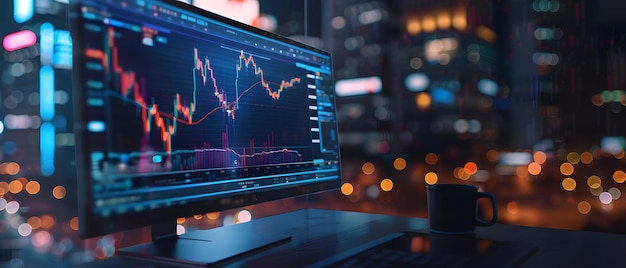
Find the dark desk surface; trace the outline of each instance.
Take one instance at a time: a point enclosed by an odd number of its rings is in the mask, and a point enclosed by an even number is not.
[[[292,240],[257,251],[239,256],[220,264],[220,267],[302,267],[366,243],[394,232],[407,231],[428,232],[428,219],[402,217],[354,212],[311,209],[306,209],[254,220],[247,223],[224,227],[208,231],[222,231],[250,233],[277,233],[291,235]],[[497,224],[490,227],[477,227],[476,237],[485,239],[532,242],[539,248],[528,260],[523,263],[521,267],[626,267],[626,235],[517,226],[502,224]],[[117,256],[113,258],[88,264],[89,267],[181,267],[177,265],[160,264]],[[206,254],[210,254],[210,249],[207,249]]]

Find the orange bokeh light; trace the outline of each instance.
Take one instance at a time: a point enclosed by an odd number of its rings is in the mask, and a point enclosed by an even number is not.
[[[412,35],[419,34],[421,31],[421,25],[419,21],[414,19],[409,21],[408,20],[406,27],[407,32]]]
[[[352,194],[354,190],[353,184],[345,182],[341,187],[341,193],[347,196]]]
[[[374,173],[375,169],[375,168],[374,164],[370,162],[367,162],[362,165],[362,172],[367,175],[370,175]]]
[[[588,214],[591,210],[591,204],[588,202],[586,201],[582,201],[578,203],[577,208],[579,212],[579,213],[584,214]]]
[[[22,191],[24,187],[21,181],[17,180],[12,180],[8,185],[8,189],[11,193],[16,194]]]
[[[20,170],[20,165],[14,162],[11,162],[6,164],[5,169],[6,173],[10,175],[16,175]]]
[[[541,165],[539,163],[535,162],[531,162],[528,166],[528,173],[532,175],[537,175],[541,173],[542,169]]]
[[[26,185],[26,190],[29,194],[34,195],[40,192],[41,187],[39,183],[40,182],[34,181],[29,181]]]
[[[28,224],[30,224],[33,230],[39,229],[42,225],[42,221],[40,217],[34,216],[32,217],[30,217],[27,221]]]
[[[472,175],[476,173],[478,169],[477,164],[473,162],[467,162],[464,166],[464,171],[469,174]]]
[[[589,152],[582,152],[580,156],[580,161],[584,164],[591,164],[593,161],[593,155]]]
[[[79,229],[79,224],[78,217],[73,217],[70,221],[70,228],[75,231],[78,231]]]
[[[425,176],[425,178],[424,179],[427,184],[432,185],[437,183],[438,179],[438,175],[434,172],[428,172]]]
[[[499,153],[495,150],[493,149],[491,149],[487,151],[486,156],[487,160],[491,162],[495,162],[498,161],[499,157]]]
[[[538,151],[533,154],[533,160],[538,163],[540,164],[544,164],[545,163],[547,159],[547,155],[544,153],[546,152]]]
[[[426,163],[430,165],[434,165],[437,164],[438,160],[438,158],[437,154],[433,153],[428,153],[425,158]]]
[[[66,191],[65,187],[61,186],[57,186],[55,187],[54,187],[52,192],[54,197],[58,199],[63,199],[66,195],[67,192]]]
[[[399,171],[404,170],[406,168],[407,164],[406,160],[404,158],[398,157],[400,158],[396,158],[393,163],[394,168]]]
[[[626,174],[625,172],[621,170],[618,170],[613,173],[613,178],[615,182],[620,183],[624,183],[626,180]]]
[[[576,187],[576,182],[574,179],[570,178],[565,178],[562,182],[562,187],[567,191],[573,191]]]
[[[387,178],[388,179],[383,179],[380,184],[380,187],[382,191],[388,192],[392,190],[394,185],[392,180]]]
[[[220,214],[220,212],[209,212],[211,213],[206,213],[205,215],[207,219],[212,220],[217,220],[219,218]]]
[[[574,166],[571,164],[567,162],[566,162],[560,165],[560,171],[563,175],[568,176],[572,174],[573,174],[574,170]]]

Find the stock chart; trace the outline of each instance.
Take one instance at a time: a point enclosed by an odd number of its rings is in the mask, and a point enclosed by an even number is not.
[[[155,172],[229,166],[247,166],[312,161],[310,115],[297,107],[309,106],[310,84],[315,84],[314,76],[308,75],[306,70],[293,68],[294,63],[240,48],[223,40],[198,40],[173,36],[169,30],[152,29],[144,26],[140,30],[123,23],[127,28],[110,25],[105,28],[86,25],[92,34],[93,46],[86,49],[88,76],[93,77],[87,83],[90,107],[94,110],[87,115],[94,118],[87,127],[94,132],[101,131],[99,144],[106,143],[107,156],[110,163],[127,165],[128,171]]]

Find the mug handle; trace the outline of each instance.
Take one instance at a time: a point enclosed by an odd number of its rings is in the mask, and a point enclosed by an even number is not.
[[[490,221],[485,221],[483,220],[478,218],[478,215],[476,215],[476,224],[479,226],[490,226],[496,223],[498,216],[498,212],[496,204],[496,200],[494,195],[490,193],[482,192],[478,192],[477,195],[477,200],[481,198],[487,198],[491,200],[493,213],[492,218]]]

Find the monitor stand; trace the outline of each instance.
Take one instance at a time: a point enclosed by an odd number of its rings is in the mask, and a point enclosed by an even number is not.
[[[189,265],[207,266],[245,253],[249,253],[284,242],[291,240],[291,236],[278,234],[270,234],[239,232],[219,228],[193,231],[182,235],[176,235],[176,222],[174,221],[152,226],[152,242],[132,246],[121,249],[117,252],[121,255],[137,257],[155,260],[179,263]]]

